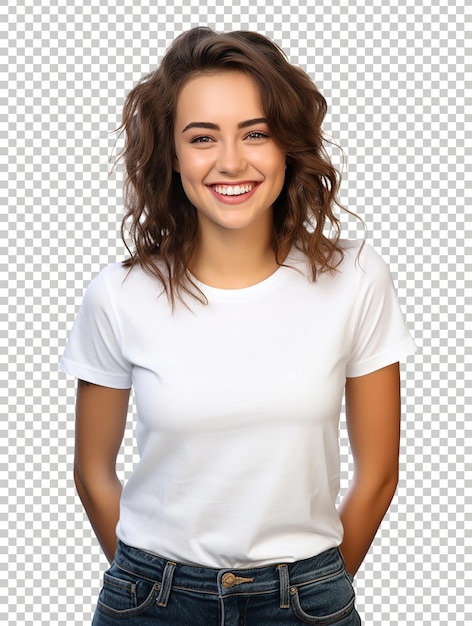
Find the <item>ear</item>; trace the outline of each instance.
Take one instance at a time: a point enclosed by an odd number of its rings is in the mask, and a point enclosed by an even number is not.
[[[175,156],[173,160],[173,169],[175,172],[180,173],[180,165],[177,157]]]

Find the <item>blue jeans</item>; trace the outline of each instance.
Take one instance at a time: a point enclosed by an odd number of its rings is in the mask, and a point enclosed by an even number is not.
[[[312,558],[292,563],[244,569],[216,569],[179,564],[118,542],[115,560],[104,575],[104,582],[93,621],[93,626],[129,625],[152,626],[293,626],[303,624],[350,626],[358,626],[361,622],[354,605],[355,597],[351,578],[347,573],[339,550],[334,548]]]

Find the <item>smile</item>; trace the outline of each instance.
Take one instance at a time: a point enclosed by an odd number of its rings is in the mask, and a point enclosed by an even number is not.
[[[235,185],[234,186],[228,185],[212,185],[211,188],[217,193],[226,196],[237,196],[245,194],[250,192],[255,187],[256,183],[247,183],[249,184]]]

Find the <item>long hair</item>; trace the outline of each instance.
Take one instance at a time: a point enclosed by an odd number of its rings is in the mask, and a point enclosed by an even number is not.
[[[125,133],[124,147],[119,156],[124,162],[126,176],[124,186],[125,213],[120,233],[130,255],[123,265],[130,269],[139,263],[146,272],[159,279],[174,309],[176,299],[188,294],[205,304],[205,296],[198,288],[188,270],[197,240],[198,224],[196,210],[186,196],[178,173],[173,170],[174,150],[174,121],[179,93],[185,82],[195,75],[222,70],[239,70],[250,76],[258,86],[263,110],[273,139],[286,152],[287,166],[284,186],[273,207],[273,230],[271,240],[276,260],[279,266],[293,245],[305,253],[309,260],[313,282],[323,271],[334,271],[344,257],[340,242],[340,223],[333,210],[335,205],[345,210],[337,199],[341,176],[333,165],[326,150],[322,124],[327,108],[326,101],[308,75],[301,69],[290,64],[281,49],[266,37],[253,32],[241,31],[219,34],[206,27],[196,27],[176,37],[157,69],[143,78],[126,97],[122,123],[118,130]],[[126,242],[126,229],[132,239],[133,251]]]

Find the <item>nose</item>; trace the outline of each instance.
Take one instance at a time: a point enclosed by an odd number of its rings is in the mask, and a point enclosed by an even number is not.
[[[246,168],[246,160],[242,152],[242,148],[236,143],[228,142],[220,145],[217,157],[216,167],[219,172],[229,174],[237,174]]]

